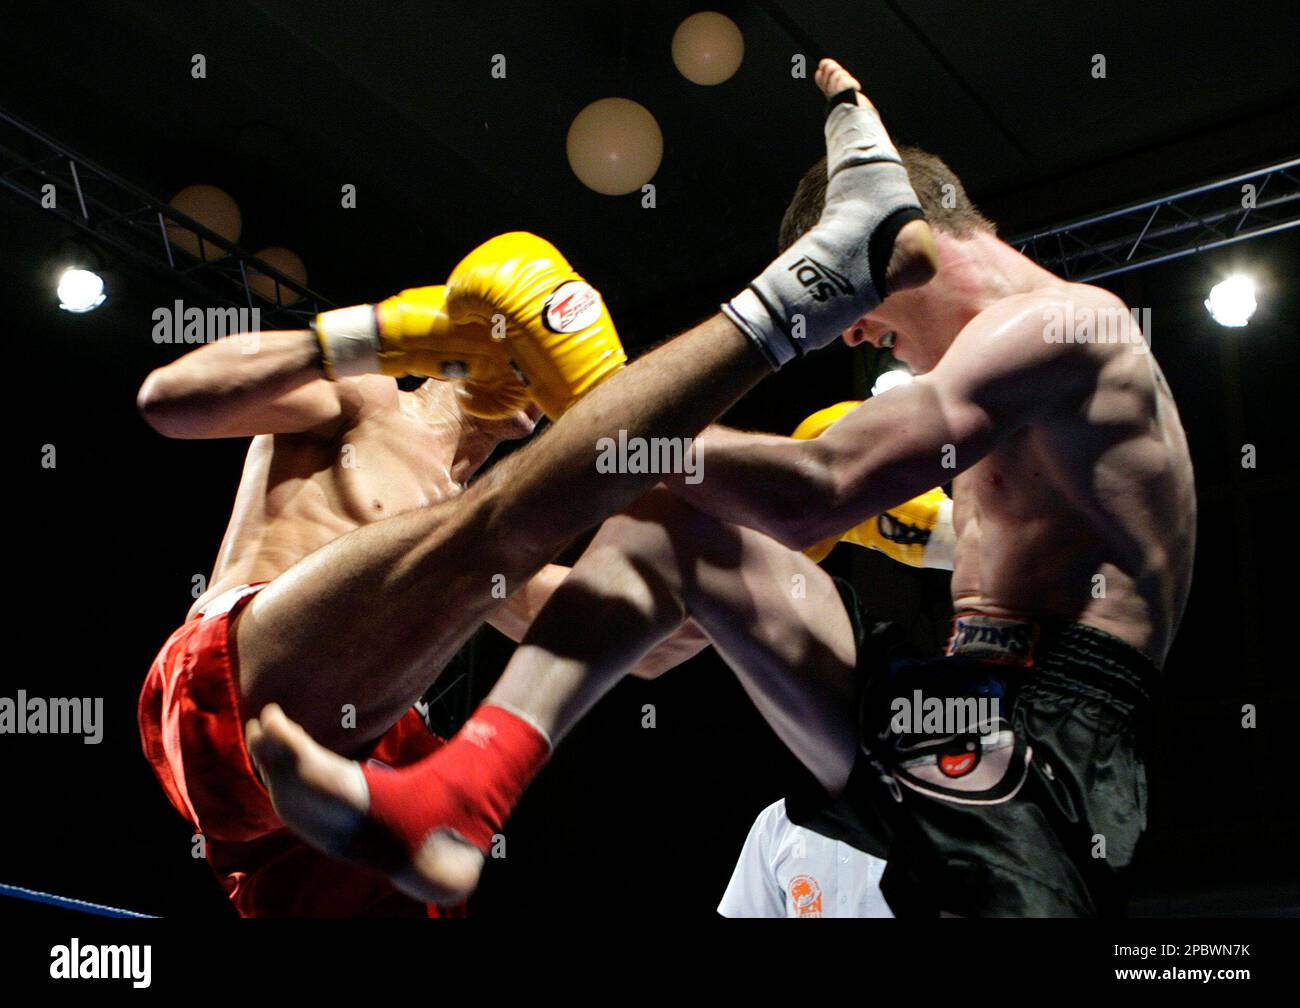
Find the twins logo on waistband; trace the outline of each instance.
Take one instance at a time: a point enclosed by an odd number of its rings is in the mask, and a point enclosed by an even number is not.
[[[945,653],[952,655],[957,654],[991,662],[1029,667],[1034,664],[1034,650],[1039,634],[1039,625],[1032,621],[994,616],[982,613],[969,612],[959,614],[954,618],[953,630]]]

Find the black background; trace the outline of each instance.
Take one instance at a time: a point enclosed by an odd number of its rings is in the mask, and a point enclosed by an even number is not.
[[[407,284],[438,281],[461,254],[495,230],[530,228],[551,237],[607,296],[628,347],[641,349],[705,316],[768,258],[783,202],[816,152],[818,103],[809,82],[788,88],[788,54],[808,39],[879,74],[876,97],[906,138],[927,143],[965,173],[971,193],[1012,234],[1296,153],[1295,59],[1276,49],[1289,8],[1265,4],[1210,28],[1189,13],[1167,21],[1102,4],[1076,15],[999,3],[980,19],[978,5],[868,5],[851,17],[836,5],[732,5],[750,48],[738,79],[713,90],[687,87],[667,62],[667,39],[689,6],[668,3],[617,16],[594,4],[508,5],[484,25],[463,6],[398,11],[402,24],[376,22],[360,7],[266,2],[176,13],[133,2],[9,23],[0,104],[164,199],[191,180],[223,184],[244,209],[247,248],[286,243],[304,255],[314,286],[337,304],[378,298]],[[152,656],[189,607],[192,577],[209,572],[237,484],[244,442],[168,442],[143,425],[132,404],[141,379],[174,353],[150,342],[150,312],[178,296],[174,281],[103,255],[110,300],[86,317],[56,310],[52,279],[70,233],[49,215],[0,193],[0,289],[12,424],[2,695],[104,696],[108,730],[97,748],[68,737],[1,737],[0,880],[176,917],[231,914],[206,866],[190,858],[190,830],[166,803],[139,751],[133,704]],[[1293,733],[1299,707],[1292,647],[1290,572],[1294,569],[1300,236],[1291,232],[1106,281],[1133,306],[1151,308],[1153,345],[1181,409],[1197,470],[1201,529],[1189,611],[1169,659],[1152,766],[1152,812],[1135,913],[1300,913]],[[753,817],[800,773],[716,658],[705,654],[656,683],[622,684],[568,739],[510,822],[507,859],[491,863],[472,911],[481,917],[710,916]],[[656,111],[667,137],[658,211],[585,192],[563,165],[563,129],[583,103],[607,93],[628,93]],[[878,362],[839,347],[767,380],[727,418],[736,425],[786,432],[813,409],[863,392]],[[932,640],[942,615],[944,579],[841,548],[831,566],[853,577],[869,601]],[[1211,283],[1239,267],[1261,278],[1261,309],[1246,330],[1221,330],[1200,305]],[[510,653],[505,640],[487,630],[478,638],[474,690],[484,692]],[[504,100],[478,65],[503,48],[517,67]],[[1082,81],[1091,51],[1114,52],[1109,92]],[[209,54],[210,87],[190,80],[188,57]],[[359,184],[359,209],[338,208],[339,179]],[[1258,447],[1258,469],[1240,469],[1242,444]],[[1240,727],[1244,703],[1258,706],[1259,728]],[[657,728],[640,728],[644,703],[656,705]],[[40,468],[45,444],[57,446],[58,468]]]

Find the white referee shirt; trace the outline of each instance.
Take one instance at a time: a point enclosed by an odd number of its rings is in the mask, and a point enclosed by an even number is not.
[[[717,912],[727,918],[832,917],[893,917],[879,887],[886,861],[792,823],[786,813],[784,798],[764,809],[753,823]]]

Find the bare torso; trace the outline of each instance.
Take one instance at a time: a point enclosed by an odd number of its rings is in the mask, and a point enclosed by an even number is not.
[[[206,592],[193,603],[191,615],[220,593],[246,583],[271,580],[304,557],[334,539],[365,524],[449,498],[464,489],[450,475],[460,433],[455,424],[440,417],[420,392],[401,392],[391,377],[348,378],[349,419],[331,432],[257,435],[250,445],[233,511]]]
[[[999,612],[1054,615],[1091,625],[1122,638],[1162,665],[1185,603],[1190,583],[1195,533],[1195,494],[1188,447],[1170,391],[1148,349],[1132,342],[1088,345],[1097,365],[1097,380],[1041,421],[1022,428],[954,481],[954,512],[957,542],[952,591],[955,607]],[[1070,285],[1068,296],[1086,302],[1092,289]],[[1062,297],[1060,287],[1043,297]]]

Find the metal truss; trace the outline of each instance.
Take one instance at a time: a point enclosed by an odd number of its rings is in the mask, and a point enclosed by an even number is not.
[[[1299,158],[1013,239],[1008,244],[1069,281],[1091,281],[1300,226],[1300,160]]]
[[[93,242],[143,266],[178,276],[196,293],[236,307],[258,308],[262,321],[297,329],[319,312],[333,306],[329,301],[183,214],[6,113],[0,109],[0,185],[25,198],[77,229]],[[196,258],[174,245],[168,236],[168,226],[181,227],[196,234],[201,258]],[[254,291],[249,282],[250,274],[261,274],[274,283],[274,298],[268,301]],[[53,206],[47,196],[47,186],[54,186]]]
[[[96,242],[141,264],[179,276],[196,289],[236,307],[259,308],[262,316],[277,325],[299,326],[332,303],[193,220],[15,118],[0,109],[0,184],[43,208],[46,185],[55,187],[55,205],[46,209]],[[1299,158],[1012,239],[1010,245],[1069,281],[1090,281],[1300,226],[1300,162]],[[194,232],[204,257],[196,259],[172,244],[167,233],[169,224]],[[253,270],[274,282],[275,299],[264,303],[247,282]]]

